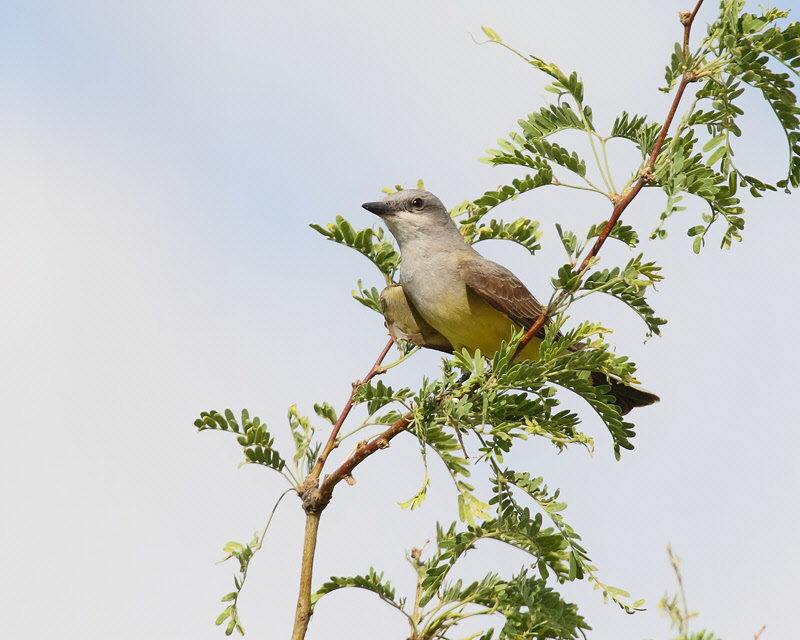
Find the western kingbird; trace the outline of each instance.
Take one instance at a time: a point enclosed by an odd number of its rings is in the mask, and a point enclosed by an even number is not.
[[[403,190],[389,195],[384,201],[362,204],[363,208],[381,217],[397,241],[401,252],[401,284],[388,287],[381,295],[382,306],[392,337],[405,339],[417,345],[449,352],[466,348],[470,353],[479,348],[482,354],[495,354],[503,340],[509,341],[514,326],[528,329],[546,310],[517,277],[506,268],[485,258],[466,242],[441,201],[431,193],[421,190]],[[635,407],[650,405],[659,400],[658,396],[638,387],[625,385],[616,377],[594,371],[591,375],[594,385],[610,384],[610,392],[623,415]],[[542,328],[519,354],[523,359],[538,360],[540,345],[545,333]],[[574,350],[580,349],[584,345],[573,345]]]

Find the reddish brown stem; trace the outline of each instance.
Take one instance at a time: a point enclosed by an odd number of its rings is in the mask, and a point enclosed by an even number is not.
[[[365,378],[354,383],[350,396],[346,404],[333,428],[331,434],[312,471],[306,479],[306,483],[315,483],[319,477],[323,467],[331,451],[338,446],[337,438],[344,421],[348,415],[353,406],[353,400],[359,386],[367,382],[377,375],[384,371],[380,365],[393,344],[393,340],[389,340],[376,361]]]
[[[582,262],[577,273],[583,273],[590,265],[599,252],[615,225],[632,200],[638,195],[647,182],[653,179],[653,169],[664,143],[680,102],[689,83],[697,80],[691,72],[686,72],[683,76],[677,90],[666,119],[645,166],[636,182],[630,188],[626,190],[616,202],[611,216],[599,235],[595,243]],[[537,319],[527,330],[519,344],[515,353],[515,359],[535,335],[540,331],[547,321],[547,314],[542,314]],[[703,1],[699,0],[693,11],[681,13],[681,21],[684,26],[684,55],[686,55],[692,23]],[[566,297],[567,293],[562,290],[553,302],[558,303]]]
[[[380,449],[385,449],[389,447],[389,442],[396,436],[407,429],[413,420],[413,416],[409,411],[382,433],[376,436],[372,440],[359,442],[352,454],[344,461],[342,465],[324,479],[317,492],[317,498],[325,505],[329,501],[335,486],[343,480],[351,476],[353,470],[368,457]]]
[[[687,12],[682,12],[680,15],[682,24],[684,25],[684,32],[683,51],[684,57],[687,57],[691,27],[696,16],[704,0],[698,0],[698,1],[694,9],[690,14]]]

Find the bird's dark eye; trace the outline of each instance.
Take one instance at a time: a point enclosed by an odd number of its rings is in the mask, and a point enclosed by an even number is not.
[[[417,208],[421,208],[423,206],[423,202],[421,198],[415,198],[411,203],[413,207]]]

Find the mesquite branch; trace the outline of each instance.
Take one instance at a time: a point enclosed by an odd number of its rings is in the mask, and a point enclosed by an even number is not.
[[[353,407],[353,401],[359,386],[385,371],[380,365],[393,344],[390,340],[365,378],[355,382],[349,399],[341,413],[313,469],[298,490],[307,516],[301,575],[301,583],[292,640],[304,640],[311,614],[311,583],[316,542],[321,513],[329,503],[335,486],[343,480],[349,479],[355,467],[377,451],[388,447],[391,439],[408,428],[413,420],[413,414],[409,412],[400,418],[385,431],[368,441],[359,442],[352,454],[334,471],[323,479],[321,484],[319,479],[328,456],[339,445],[338,436],[343,423]],[[668,114],[648,159],[635,183],[615,200],[613,212],[594,244],[581,263],[578,272],[582,273],[590,267],[617,222],[630,203],[653,177],[653,170],[688,84],[698,79],[690,71],[682,77]],[[692,24],[703,0],[699,0],[692,12],[681,12],[680,18],[684,28],[683,49],[684,57],[688,57],[689,40]],[[543,313],[527,331],[517,348],[516,357],[537,332],[542,328],[548,317]],[[569,294],[562,290],[555,299],[556,304]]]

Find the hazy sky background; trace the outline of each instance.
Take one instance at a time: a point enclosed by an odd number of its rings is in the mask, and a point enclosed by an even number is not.
[[[358,278],[379,287],[383,279],[360,255],[325,240],[307,226],[345,215],[358,227],[377,222],[359,204],[380,198],[381,187],[423,180],[449,207],[522,173],[488,168],[476,159],[548,99],[545,77],[499,46],[476,46],[481,24],[491,26],[515,47],[580,73],[601,130],[624,108],[662,120],[672,97],[657,92],[673,43],[682,36],[676,13],[693,2],[543,2],[496,2],[0,2],[0,408],[0,554],[0,636],[7,638],[224,638],[213,622],[233,584],[234,564],[215,565],[227,540],[248,541],[284,487],[277,476],[259,467],[237,468],[242,451],[228,434],[197,433],[191,422],[204,410],[246,407],[266,420],[285,453],[290,445],[285,410],[295,402],[308,414],[316,401],[342,408],[353,380],[364,375],[387,339],[382,319],[349,298]],[[664,549],[668,542],[684,560],[685,587],[697,622],[726,639],[751,638],[766,624],[762,640],[794,637],[798,602],[798,436],[795,260],[800,221],[798,195],[777,194],[747,203],[745,241],[727,253],[716,249],[721,228],[698,257],[684,231],[698,222],[703,207],[696,202],[670,222],[668,242],[642,242],[641,251],[662,264],[667,279],[650,302],[669,322],[662,337],[643,344],[644,328],[622,305],[600,299],[573,307],[573,319],[601,320],[617,329],[610,340],[640,365],[640,378],[664,400],[635,414],[636,449],[614,462],[609,435],[585,409],[585,430],[597,440],[594,458],[576,450],[559,456],[545,442],[529,442],[512,462],[562,489],[567,519],[582,536],[602,579],[647,600],[648,611],[628,617],[582,582],[563,589],[593,625],[592,639],[667,638],[669,624],[657,613],[657,599],[676,588]],[[322,520],[314,585],[328,577],[384,569],[402,594],[413,594],[414,575],[403,559],[404,550],[433,537],[437,510],[446,525],[455,518],[453,491],[438,467],[424,508],[409,514],[396,505],[414,495],[423,478],[416,442],[403,435],[357,470],[355,487],[340,486]],[[240,607],[249,638],[288,638],[296,600],[303,520],[299,503],[289,495],[274,520],[265,547],[254,560]],[[545,188],[496,211],[509,220],[524,214],[542,220],[544,250],[533,259],[512,243],[483,243],[483,252],[513,269],[543,299],[550,295],[549,279],[563,260],[553,223],[579,231],[609,215],[606,201],[585,194]],[[406,623],[366,592],[348,591],[320,601],[308,638],[406,638]],[[767,108],[752,98],[738,157],[748,171],[780,179],[787,151]],[[486,543],[470,554],[459,575],[472,580],[493,569],[511,575],[525,559]],[[438,372],[439,355],[425,352],[384,377],[387,385],[411,385]],[[653,191],[639,197],[624,217],[644,233],[655,225],[664,199]],[[615,148],[618,184],[626,178],[635,155],[621,141]],[[628,259],[627,250],[608,246],[604,265]],[[717,9],[710,1],[698,17],[698,36]],[[781,0],[780,7],[800,12],[798,0]]]

